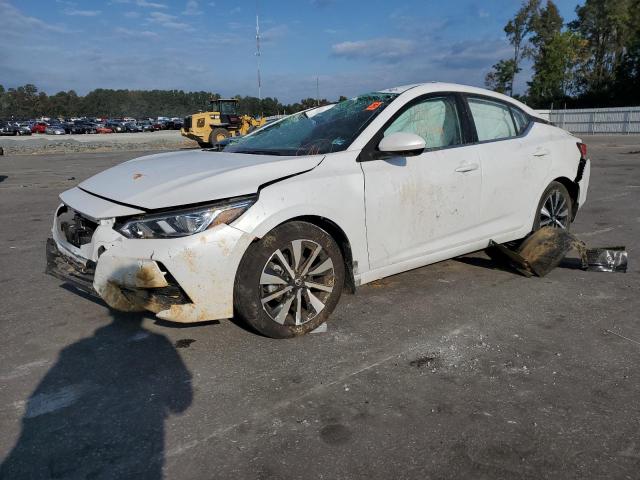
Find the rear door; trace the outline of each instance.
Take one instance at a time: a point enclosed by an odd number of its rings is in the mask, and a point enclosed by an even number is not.
[[[483,185],[480,212],[483,233],[488,238],[521,230],[530,222],[530,213],[538,203],[539,185],[548,170],[548,153],[543,145],[535,142],[529,135],[532,123],[526,114],[511,104],[488,97],[466,95],[468,110],[477,135],[477,151],[482,163],[482,181]]]
[[[372,269],[410,262],[434,253],[448,250],[469,242],[473,237],[477,225],[481,193],[481,173],[480,162],[472,147],[467,146],[467,131],[462,113],[463,106],[462,99],[454,94],[438,94],[423,97],[411,102],[400,110],[371,141],[363,151],[361,164],[365,179],[366,222],[370,264]],[[427,147],[423,153],[417,156],[385,155],[376,150],[381,138],[395,132],[407,132],[417,134],[425,140]]]

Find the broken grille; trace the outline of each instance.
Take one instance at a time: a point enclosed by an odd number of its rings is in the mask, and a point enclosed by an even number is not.
[[[83,245],[90,243],[98,224],[80,214],[69,207],[63,206],[58,212],[58,218],[60,229],[64,235],[66,240],[72,245],[79,248]]]

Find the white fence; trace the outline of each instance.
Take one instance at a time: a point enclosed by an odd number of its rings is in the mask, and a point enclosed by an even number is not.
[[[580,109],[558,110],[537,110],[541,115],[549,120],[554,124],[573,133],[584,134],[640,134],[640,107],[622,107],[620,108]]]

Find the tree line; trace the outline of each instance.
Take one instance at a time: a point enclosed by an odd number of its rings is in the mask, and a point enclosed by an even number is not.
[[[200,111],[208,111],[210,100],[221,98],[219,94],[205,91],[187,92],[180,90],[130,90],[96,89],[83,96],[79,95],[73,90],[59,92],[53,95],[49,95],[32,84],[6,89],[0,84],[0,119],[27,119],[43,117],[67,118],[72,117],[106,117],[115,118],[127,116],[137,118],[154,118],[159,116],[180,117]],[[283,104],[275,98],[267,98],[259,99],[255,97],[238,95],[240,113],[258,116],[267,116],[298,111],[317,105],[317,99],[308,98],[292,104]],[[325,99],[320,99],[320,105],[330,103]]]
[[[552,0],[524,0],[520,8],[503,29],[513,49],[513,55],[496,63],[485,78],[486,87],[513,96],[515,78],[521,73],[524,62],[531,61],[533,71],[522,99],[534,108],[598,107],[640,105],[640,0],[585,0],[584,4],[576,6],[576,20],[566,23]]]

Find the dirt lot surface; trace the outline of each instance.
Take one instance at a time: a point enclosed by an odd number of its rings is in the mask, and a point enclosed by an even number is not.
[[[326,332],[284,342],[262,338],[228,321],[182,328],[141,317],[114,314],[101,304],[63,288],[59,282],[44,275],[44,247],[58,194],[99,170],[137,155],[132,152],[0,157],[0,286],[1,290],[0,337],[0,478],[201,478],[452,479],[638,479],[640,465],[640,138],[588,138],[593,165],[590,197],[573,228],[593,246],[627,245],[631,265],[628,274],[606,274],[559,267],[544,279],[528,279],[496,267],[480,252],[382,280],[343,297]]]
[[[183,148],[197,148],[196,142],[182,137],[179,131],[168,130],[164,131],[137,133],[96,134],[53,135],[35,134],[30,136],[0,137],[0,145],[3,149],[5,155],[11,155],[88,152],[134,151],[157,150],[175,150]]]

